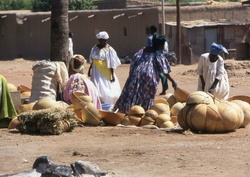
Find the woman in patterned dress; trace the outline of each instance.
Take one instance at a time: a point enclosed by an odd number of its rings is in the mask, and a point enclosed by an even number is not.
[[[71,58],[69,66],[69,73],[70,77],[66,85],[64,92],[64,101],[69,104],[71,104],[72,103],[71,98],[73,91],[77,91],[82,92],[88,95],[92,98],[94,105],[97,109],[101,109],[101,104],[99,96],[99,93],[97,89],[93,83],[84,73],[84,69],[85,69],[84,65],[86,62],[85,58],[81,55],[75,55]]]
[[[150,109],[154,102],[156,92],[157,92],[158,85],[160,78],[160,73],[163,72],[170,82],[172,82],[172,87],[176,89],[177,85],[170,75],[171,69],[169,64],[163,53],[164,46],[166,39],[163,35],[155,34],[153,36],[153,46],[151,47],[148,46],[143,49],[139,50],[134,56],[133,60],[131,62],[130,71],[129,76],[125,84],[121,94],[114,107],[114,110],[118,110],[120,112],[127,114],[133,105],[137,105],[141,106],[146,110]]]
[[[114,104],[114,100],[118,98],[120,96],[121,90],[119,82],[117,77],[114,71],[119,65],[121,65],[120,59],[118,57],[116,51],[106,42],[109,38],[109,36],[107,32],[103,31],[99,32],[96,36],[100,44],[96,44],[91,50],[89,63],[91,64],[89,68],[88,75],[97,88],[100,94],[100,98],[103,104]]]

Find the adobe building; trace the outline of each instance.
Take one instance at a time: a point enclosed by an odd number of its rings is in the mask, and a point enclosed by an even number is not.
[[[227,58],[241,56],[238,58],[249,59],[249,46],[250,36],[249,32],[250,16],[250,7],[244,6],[239,2],[234,3],[228,3],[205,5],[182,5],[180,14],[181,22],[181,50],[182,55],[179,61],[183,64],[192,64],[197,62],[200,55],[208,50],[211,43],[214,42],[220,43],[230,50],[230,55],[224,57]],[[69,11],[69,28],[74,34],[73,41],[75,54],[82,54],[87,60],[91,49],[97,41],[95,37],[96,33],[104,30],[108,32],[110,36],[108,43],[115,48],[119,57],[128,56],[131,58],[137,51],[146,45],[149,34],[149,27],[153,24],[157,26],[159,30],[158,32],[162,34],[162,9],[160,5],[135,8],[95,10]],[[50,55],[50,12],[45,12],[33,13],[29,11],[0,11],[0,60],[17,58],[38,59],[49,59]],[[176,51],[176,21],[177,15],[175,6],[165,5],[164,9],[165,19],[165,32],[166,36],[169,40],[169,51]],[[239,49],[237,54],[236,48]]]

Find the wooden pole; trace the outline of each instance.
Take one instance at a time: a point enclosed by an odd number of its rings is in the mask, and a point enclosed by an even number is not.
[[[177,61],[180,65],[182,63],[181,54],[181,26],[180,21],[181,17],[180,8],[180,0],[176,0],[177,16],[177,23],[176,21],[177,25],[176,37],[176,41],[177,57]]]
[[[164,4],[164,0],[162,0],[162,34],[165,35],[165,13]]]

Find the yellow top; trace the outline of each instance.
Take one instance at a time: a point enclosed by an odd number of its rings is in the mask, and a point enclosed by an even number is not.
[[[101,74],[109,80],[112,79],[112,74],[110,69],[106,67],[108,66],[107,65],[106,60],[93,60],[93,65],[95,65],[97,69],[98,69]]]

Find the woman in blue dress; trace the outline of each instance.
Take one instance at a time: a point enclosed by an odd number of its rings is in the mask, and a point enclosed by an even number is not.
[[[171,69],[169,64],[166,58],[163,53],[164,45],[166,40],[165,36],[158,34],[154,34],[152,42],[153,42],[153,46],[151,47],[148,46],[140,50],[135,54],[133,59],[131,62],[129,75],[121,94],[114,107],[114,110],[118,110],[120,112],[127,114],[133,105],[137,105],[141,106],[146,110],[150,109],[150,108],[154,103],[155,95],[157,91],[158,85],[160,78],[160,73],[163,72],[170,82],[172,82],[172,87],[176,89],[177,85],[170,75]]]

